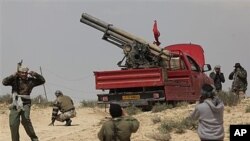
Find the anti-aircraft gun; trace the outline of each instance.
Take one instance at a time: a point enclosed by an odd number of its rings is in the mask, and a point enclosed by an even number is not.
[[[169,60],[171,55],[170,55],[169,51],[165,50],[164,50],[156,45],[148,42],[143,39],[129,33],[121,29],[117,28],[111,24],[105,22],[86,13],[83,13],[80,21],[83,23],[103,32],[104,34],[102,38],[102,39],[107,41],[117,46],[122,49],[123,49],[124,54],[124,58],[116,64],[120,67],[131,68],[149,68],[158,67],[164,64],[162,60]],[[125,58],[125,62],[126,63],[122,64],[124,60]]]

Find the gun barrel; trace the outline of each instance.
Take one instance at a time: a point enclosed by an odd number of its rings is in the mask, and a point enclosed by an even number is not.
[[[169,60],[170,56],[171,56],[169,52],[169,51],[161,49],[156,45],[152,43],[150,43],[145,40],[141,38],[131,34],[121,29],[117,28],[111,24],[105,22],[101,20],[86,13],[83,13],[80,21],[98,30],[113,36],[114,37],[122,40],[130,44],[134,42],[135,41],[139,42],[139,43],[148,45],[151,53],[157,56],[161,56],[164,60],[165,59]]]
[[[118,34],[110,30],[107,30],[108,26],[109,25],[105,26],[106,27],[99,25],[101,24],[97,24],[94,22],[89,20],[83,19],[81,19],[81,22],[86,24],[87,25],[88,25],[98,30],[113,36],[113,37],[117,37],[116,38],[124,41],[125,42],[132,44],[133,42],[133,41],[127,38],[125,38],[125,37]]]

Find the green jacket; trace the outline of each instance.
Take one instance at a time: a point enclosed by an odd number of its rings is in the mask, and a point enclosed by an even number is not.
[[[243,68],[238,68],[240,69],[235,69],[234,71],[230,73],[229,78],[229,80],[233,80],[232,85],[232,90],[235,91],[244,91],[244,93],[247,89],[248,82],[247,81],[247,71]]]
[[[130,141],[131,134],[136,132],[138,130],[139,126],[139,121],[136,119],[132,117],[127,116],[125,117],[112,118],[111,120],[105,122],[100,130],[98,134],[98,137],[100,141]],[[116,139],[116,140],[114,139],[115,137]]]
[[[58,111],[61,111],[63,113],[68,111],[71,110],[75,109],[74,104],[72,100],[69,96],[64,95],[60,95],[55,101],[53,105],[52,115],[52,119],[53,118],[55,119],[58,113]]]

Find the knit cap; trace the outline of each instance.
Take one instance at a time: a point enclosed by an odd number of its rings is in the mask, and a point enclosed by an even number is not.
[[[203,96],[210,98],[213,96],[214,96],[214,87],[212,85],[208,84],[204,84],[202,87],[201,94]]]
[[[118,104],[111,103],[110,106],[109,110],[110,114],[112,117],[113,118],[122,116],[122,109],[120,105]]]

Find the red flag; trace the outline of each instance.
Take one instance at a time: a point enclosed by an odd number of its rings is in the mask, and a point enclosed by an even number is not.
[[[155,40],[154,42],[158,47],[161,43],[160,44],[159,39],[160,33],[157,26],[157,22],[155,19],[153,27],[153,32]]]

